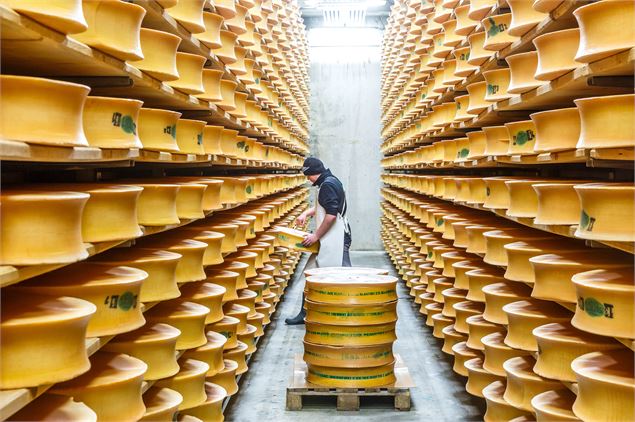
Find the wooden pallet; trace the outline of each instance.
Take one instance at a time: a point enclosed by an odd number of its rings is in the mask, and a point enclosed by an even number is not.
[[[332,388],[319,386],[306,381],[307,367],[300,354],[296,354],[294,365],[294,369],[286,395],[286,410],[293,411],[303,410],[303,397],[337,397],[337,411],[357,411],[360,407],[360,397],[394,397],[394,410],[409,411],[411,406],[410,388],[415,387],[407,368],[399,355],[395,353],[395,374],[397,381],[391,385],[373,388]]]

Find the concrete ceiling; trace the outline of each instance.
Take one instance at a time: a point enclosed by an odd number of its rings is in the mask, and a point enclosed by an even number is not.
[[[386,21],[394,0],[387,0],[385,5],[380,7],[373,7],[366,10],[366,20],[364,27],[384,29]],[[301,10],[303,19],[307,29],[324,26],[322,12],[319,8],[307,7],[307,0],[298,0]],[[360,0],[352,0],[349,2],[353,3]]]

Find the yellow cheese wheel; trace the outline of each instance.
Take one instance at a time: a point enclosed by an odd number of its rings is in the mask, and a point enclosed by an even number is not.
[[[453,368],[454,372],[465,377],[468,377],[468,372],[464,364],[465,362],[474,358],[482,358],[483,356],[481,352],[470,348],[466,345],[465,341],[456,344],[452,346],[452,350],[454,358]]]
[[[73,296],[95,304],[97,310],[91,318],[86,334],[89,338],[123,333],[143,326],[145,322],[141,309],[139,298],[141,286],[148,276],[144,271],[135,268],[114,266],[89,262],[82,262],[32,279],[15,287],[19,291],[26,295],[36,293],[54,297]]]
[[[195,348],[186,350],[183,355],[183,359],[192,359],[208,363],[209,369],[206,376],[209,377],[213,376],[224,368],[223,357],[223,353],[224,347],[227,341],[226,337],[219,333],[210,330],[206,332],[206,337],[207,343],[202,346]]]
[[[530,416],[531,413],[522,410],[513,406],[506,401],[504,397],[504,393],[506,389],[506,383],[503,379],[502,381],[496,381],[483,388],[482,393],[487,405],[487,410],[484,416],[484,421],[489,422],[508,421],[520,416]]]
[[[176,55],[178,47],[181,41],[180,37],[174,35],[166,32],[145,28],[140,28],[140,44],[143,56],[142,60],[130,60],[131,64],[140,70],[162,81],[172,81],[179,78],[179,74],[176,65]]]
[[[203,403],[206,397],[204,389],[205,378],[210,366],[204,362],[187,358],[181,358],[179,362],[180,369],[178,373],[171,377],[157,381],[154,386],[159,387],[169,388],[179,393],[183,398],[182,403],[178,406],[179,410],[191,408]]]
[[[13,421],[20,421],[29,422],[33,421],[62,422],[80,421],[93,422],[97,422],[97,416],[93,410],[85,404],[74,400],[70,397],[45,393],[14,414],[9,418]]]
[[[139,224],[147,226],[162,226],[174,224],[179,224],[180,222],[177,212],[176,202],[179,188],[179,185],[171,184],[148,183],[134,183],[144,188],[139,198],[137,211],[137,215]]]
[[[304,341],[304,361],[312,365],[342,368],[362,368],[386,365],[394,362],[394,357],[392,351],[392,342],[383,344],[359,346],[337,346],[316,344]]]
[[[246,353],[248,349],[248,346],[240,341],[237,341],[237,347],[224,351],[223,354],[224,359],[233,361],[237,363],[238,365],[236,372],[237,375],[240,375],[248,371],[248,368],[246,360]]]
[[[99,0],[92,2],[82,2],[83,13],[88,26],[86,31],[72,35],[73,38],[96,49],[107,53],[121,60],[138,60],[143,58],[139,37],[141,24],[146,12],[144,8],[136,4],[115,2]]]
[[[204,345],[207,341],[205,337],[205,320],[210,311],[207,307],[192,302],[176,299],[173,300],[161,302],[148,311],[145,315],[147,320],[151,322],[159,322],[171,325],[180,330],[181,334],[178,338],[176,348],[178,350],[190,349]]]
[[[502,376],[507,376],[503,367],[504,362],[515,357],[528,356],[530,352],[511,348],[504,343],[505,334],[501,332],[494,332],[496,333],[489,334],[481,338],[481,341],[484,347],[484,359],[483,368],[494,374]]]
[[[468,347],[478,350],[484,350],[484,346],[482,342],[482,338],[491,333],[504,333],[505,329],[502,325],[492,323],[487,321],[480,315],[474,315],[467,318],[466,321],[468,328],[468,339],[466,343]]]
[[[433,329],[433,336],[440,339],[444,338],[443,329],[450,326],[454,323],[454,318],[446,317],[442,313],[438,313],[431,316],[432,323]]]
[[[214,268],[207,268],[206,273],[207,277],[206,281],[225,288],[225,292],[222,299],[223,303],[235,300],[238,298],[237,287],[236,288],[237,281],[240,276],[241,275],[237,272],[218,269]]]
[[[47,2],[43,3],[37,2],[25,2],[17,0],[6,0],[2,4],[20,13],[28,16],[39,22],[64,34],[71,34],[85,31],[88,27],[82,11],[82,0]]]
[[[223,403],[228,394],[224,388],[211,382],[206,382],[205,385],[206,401],[201,405],[179,412],[179,414],[186,417],[188,416],[197,418],[202,421],[215,422],[224,422],[223,409]]]
[[[363,368],[336,368],[307,364],[307,381],[312,384],[332,387],[347,388],[369,388],[383,386],[393,384],[396,380],[394,372],[394,362],[377,367]]]
[[[557,252],[563,250],[570,252],[578,252],[584,255],[590,251],[582,242],[578,242],[560,239],[546,240],[528,240],[518,242],[508,243],[504,245],[504,249],[507,256],[507,266],[505,276],[506,280],[528,283],[535,283],[535,277],[533,269],[529,260],[533,257],[548,253]]]
[[[450,288],[442,291],[443,301],[443,305],[444,303],[442,314],[447,317],[456,318],[456,313],[454,307],[454,305],[465,300],[465,296],[468,292],[465,290],[454,288]]]
[[[635,33],[628,18],[635,13],[634,5],[627,1],[621,1],[614,4],[599,4],[589,5],[574,11],[574,15],[580,27],[581,35],[580,43],[575,60],[582,63],[590,63],[612,55],[618,52],[627,50],[635,46]],[[608,28],[619,28],[624,30],[616,31],[609,31]]]
[[[199,304],[207,307],[210,311],[206,318],[205,323],[207,324],[216,322],[222,319],[224,315],[222,303],[226,290],[224,287],[212,283],[204,282],[197,282],[193,283],[188,283],[180,287],[182,299]]]
[[[468,292],[466,298],[469,300],[482,303],[485,302],[485,296],[483,290],[484,287],[488,285],[504,281],[503,275],[501,271],[495,267],[489,265],[489,267],[470,270],[465,273],[468,284]]]
[[[631,223],[635,220],[635,206],[632,200],[635,187],[632,183],[593,183],[573,186],[579,197],[582,211],[579,224],[575,233],[576,237],[584,239],[631,242],[635,241],[635,224]]]
[[[508,346],[519,349],[530,351],[537,351],[538,349],[536,338],[532,335],[532,330],[537,327],[548,323],[557,322],[567,322],[571,320],[571,312],[559,305],[553,302],[547,302],[535,300],[523,300],[510,303],[503,307],[503,311],[507,314],[508,324],[508,331],[504,341]]]
[[[317,253],[319,249],[319,242],[309,247],[305,247],[302,243],[304,239],[308,234],[308,233],[286,227],[278,226],[276,228],[276,235],[279,245],[294,249],[300,250],[301,251]]]
[[[458,333],[468,334],[468,328],[466,320],[469,316],[476,315],[481,315],[484,309],[484,304],[479,302],[469,301],[470,300],[456,303],[453,306],[455,314],[455,321],[454,328]]]
[[[225,365],[224,369],[219,372],[215,375],[207,379],[208,382],[215,384],[221,387],[226,391],[227,395],[233,395],[237,392],[239,388],[237,384],[236,377],[236,372],[238,365],[235,361],[224,359],[224,365]]]
[[[553,390],[538,394],[530,401],[535,413],[537,422],[578,422],[581,420],[573,414],[572,408],[576,395],[566,388]]]
[[[178,406],[183,402],[183,396],[178,392],[169,388],[153,387],[143,394],[144,403],[146,407],[145,415],[139,420],[148,422],[152,421],[169,420],[173,420],[175,417],[178,410]]]
[[[576,51],[580,42],[580,29],[574,28],[550,32],[537,36],[533,41],[538,54],[538,63],[535,75],[536,79],[544,81],[551,81],[583,65],[575,60]]]
[[[583,420],[608,420],[615,421],[635,419],[635,405],[634,401],[635,383],[633,363],[633,352],[629,350],[617,350],[591,353],[582,356],[574,360],[571,366],[576,375],[578,383],[578,393],[573,408],[574,415]]]
[[[236,318],[228,316],[225,316],[223,319],[215,323],[207,325],[207,329],[214,331],[221,334],[227,338],[227,341],[224,346],[224,350],[228,350],[237,347],[238,343],[237,334],[238,325],[240,324],[240,320]]]
[[[354,346],[377,345],[390,343],[396,340],[395,327],[395,322],[384,324],[353,326],[323,324],[307,321],[306,326],[305,341],[314,344],[337,346]]]
[[[575,375],[571,368],[571,362],[581,355],[595,351],[621,349],[622,345],[610,338],[595,335],[578,330],[568,323],[556,323],[541,325],[533,330],[533,334],[537,341],[538,347],[537,361],[533,369],[535,373],[546,378],[572,382],[576,381]]]
[[[255,342],[257,332],[257,328],[251,324],[247,324],[245,329],[242,333],[238,333],[237,335],[239,343],[244,343],[247,347],[246,354],[249,355],[255,353],[257,349]]]
[[[523,356],[521,357],[514,357],[504,362],[503,366],[507,375],[507,385],[503,398],[511,405],[526,411],[532,412],[531,400],[535,395],[558,388],[562,385],[559,381],[546,379],[535,374],[532,369],[535,363],[534,357],[528,356]]]
[[[121,149],[142,147],[137,130],[138,115],[143,102],[137,100],[106,97],[88,96],[84,105],[83,116],[84,132],[90,146],[105,148],[112,148]]]
[[[464,365],[467,370],[468,375],[468,380],[466,384],[466,391],[471,394],[478,397],[484,397],[483,392],[484,388],[496,381],[500,381],[503,382],[506,378],[492,374],[485,370],[482,366],[483,362],[481,358],[473,358],[465,362]]]
[[[74,192],[34,192],[4,189],[0,198],[2,205],[2,213],[0,217],[1,236],[0,265],[27,265],[69,263],[85,259],[88,255],[82,240],[82,213],[89,198],[89,194]]]
[[[141,248],[115,248],[105,253],[99,254],[94,260],[98,262],[108,263],[114,265],[132,267],[146,272],[148,276],[142,284],[138,299],[142,302],[151,302],[172,299],[180,296],[180,292],[177,286],[176,277],[176,268],[182,256],[181,254],[160,250],[145,250]]]
[[[138,135],[144,149],[172,152],[178,152],[179,150],[176,140],[176,124],[181,114],[175,111],[150,108],[140,108],[138,115],[138,120],[137,125],[138,131]],[[142,34],[146,31],[152,31],[143,27]],[[171,33],[167,35],[174,37]]]
[[[238,333],[245,333],[247,329],[247,317],[249,312],[249,308],[238,304],[228,303],[223,306],[223,311],[226,316],[235,318],[239,321],[236,329]]]
[[[508,324],[508,319],[507,314],[503,311],[503,307],[507,304],[522,300],[529,299],[531,295],[531,289],[524,284],[513,282],[503,282],[499,283],[488,284],[481,289],[485,297],[485,310],[483,314],[483,318],[490,322],[498,324]]]
[[[49,391],[54,394],[68,396],[89,406],[97,415],[99,421],[136,421],[144,415],[146,409],[142,399],[141,391],[143,376],[148,366],[140,360],[126,355],[103,352],[99,352],[91,357],[91,367],[89,371],[78,377],[66,382],[54,385]]]
[[[166,82],[169,86],[185,93],[193,95],[204,93],[205,91],[203,84],[202,73],[206,58],[200,55],[181,52],[176,52],[176,64],[179,77],[177,80]],[[195,153],[194,145],[190,142],[179,142],[179,132],[177,129],[177,141],[179,144],[179,149],[185,152],[191,153]],[[204,125],[198,123],[196,132],[186,131],[190,134],[195,133],[201,135],[201,143],[198,147],[202,147],[202,129]],[[179,119],[177,126],[182,122]],[[195,149],[199,151],[203,148]],[[186,138],[180,138],[183,140]]]
[[[349,273],[345,274],[334,274],[309,276],[306,280],[306,296],[307,300],[320,303],[349,304],[355,305],[384,303],[397,300],[396,286],[397,284],[397,278],[390,276],[353,274]]]
[[[623,337],[631,339],[635,338],[635,322],[633,318],[634,310],[635,283],[631,267],[622,269],[594,270],[577,274],[571,277],[576,289],[577,303],[574,317],[571,322],[577,328],[592,333],[607,336]]]
[[[51,297],[34,294],[26,295],[14,290],[2,291],[2,300],[0,330],[4,344],[0,350],[0,387],[4,389],[30,387],[68,380],[87,371],[90,367],[84,343],[90,318],[96,311],[95,305],[83,300],[67,297]],[[38,358],[32,358],[34,351],[43,353]]]
[[[139,248],[154,250],[160,249],[179,254],[181,257],[177,263],[175,276],[177,283],[187,283],[206,279],[203,263],[204,257],[207,247],[206,243],[190,239],[174,239],[167,236],[155,238],[149,237],[138,244]]]
[[[533,120],[536,127],[536,139],[534,149],[537,152],[543,152],[565,150],[575,148],[579,138],[580,132],[580,116],[576,107],[544,111],[531,114],[530,117]]]
[[[335,304],[326,304],[305,300],[305,306],[307,311],[306,320],[310,322],[338,325],[364,325],[385,324],[397,321],[397,301],[389,302],[381,304],[373,304],[353,305],[339,306]]]
[[[514,54],[506,57],[505,59],[509,66],[511,73],[510,83],[507,91],[512,94],[519,94],[527,92],[539,87],[545,84],[545,81],[540,81],[535,78],[535,74],[538,63],[538,55],[536,51],[530,51],[530,52]]]
[[[468,336],[462,334],[455,330],[453,325],[448,325],[442,329],[444,341],[442,349],[443,352],[452,355],[454,353],[452,349],[455,344],[466,341]]]
[[[265,319],[269,316],[259,312],[257,312],[252,316],[248,316],[247,320],[249,325],[253,326],[256,330],[254,335],[256,338],[260,337],[264,335]]]
[[[117,353],[123,353],[132,356],[145,362],[148,368],[144,376],[144,380],[154,380],[172,376],[180,370],[176,360],[176,342],[180,334],[179,330],[169,325],[160,323],[152,324],[149,323],[134,331],[117,336],[106,344],[101,350]]]

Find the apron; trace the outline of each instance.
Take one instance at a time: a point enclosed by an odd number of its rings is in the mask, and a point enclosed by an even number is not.
[[[343,261],[345,234],[349,232],[349,226],[348,221],[345,215],[347,207],[346,200],[342,212],[337,215],[334,223],[328,231],[320,240],[320,248],[316,258],[316,267],[341,267]],[[316,228],[320,226],[324,220],[326,213],[325,209],[319,205],[319,187],[318,189],[315,203],[316,205]]]

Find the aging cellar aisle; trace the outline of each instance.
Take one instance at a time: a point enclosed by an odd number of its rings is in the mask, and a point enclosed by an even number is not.
[[[303,277],[298,270],[295,277],[286,292],[284,301],[280,303],[277,314],[258,346],[258,352],[251,358],[249,371],[242,380],[240,391],[230,403],[225,413],[227,422],[267,421],[289,421],[298,422],[323,420],[327,417],[331,420],[362,420],[366,422],[385,422],[391,406],[390,402],[364,403],[359,412],[338,412],[334,406],[321,406],[318,400],[307,402],[301,412],[285,412],[285,391],[292,369],[294,356],[302,351],[303,326],[286,326],[283,319],[293,315],[300,305]],[[466,393],[462,379],[452,372],[452,361],[441,351],[440,342],[432,336],[431,331],[423,328],[425,321],[407,298],[408,294],[401,282],[399,288],[400,301],[398,307],[399,320],[397,326],[398,339],[394,351],[402,356],[416,385],[412,390],[412,410],[408,412],[389,412],[391,421],[415,421],[424,420],[447,421],[471,421],[482,420],[482,409],[478,400]],[[353,264],[360,267],[389,268],[392,274],[394,270],[386,254],[382,252],[352,252],[351,256]],[[298,268],[304,266],[302,261]]]

